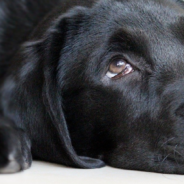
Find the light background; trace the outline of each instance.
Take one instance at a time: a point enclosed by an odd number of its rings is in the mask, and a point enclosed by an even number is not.
[[[25,171],[15,174],[8,175],[8,174],[4,175],[0,175],[0,184],[184,184],[184,176],[180,175],[167,175],[165,174],[136,171],[132,171],[107,167],[99,169],[89,169],[91,170],[83,169],[79,169],[69,168],[59,165],[42,162],[34,162],[31,168]]]

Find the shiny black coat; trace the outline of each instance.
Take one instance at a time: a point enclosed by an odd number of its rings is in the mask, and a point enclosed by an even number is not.
[[[105,163],[114,167],[168,173],[184,173],[184,123],[184,58],[184,13],[182,1],[170,0],[103,0],[98,2],[79,0],[39,0],[35,1],[29,0],[1,0],[0,5],[0,74],[1,78],[0,103],[1,112],[0,127],[0,173],[12,173],[30,167],[33,158],[80,168],[95,168],[102,167]],[[124,59],[135,68],[133,72],[116,80],[108,78],[106,74],[115,55]]]

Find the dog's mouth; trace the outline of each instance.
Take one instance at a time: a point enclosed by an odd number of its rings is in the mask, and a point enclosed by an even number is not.
[[[152,172],[156,172],[172,174],[184,174],[184,144],[180,142],[180,138],[174,137],[170,137],[172,138],[164,138],[160,139],[160,141],[151,148],[145,140],[144,142],[138,141],[136,144],[132,142],[132,146],[122,147],[122,146],[117,149],[110,157],[107,161],[108,164],[114,167],[132,170],[142,170]]]
[[[165,161],[169,161],[174,162],[178,164],[184,164],[184,145],[183,143],[179,143],[177,140],[177,138],[173,137],[172,138],[165,140],[164,141],[164,142],[159,145],[160,149],[159,149],[161,153],[156,156],[155,157],[155,162],[159,162],[164,163]]]

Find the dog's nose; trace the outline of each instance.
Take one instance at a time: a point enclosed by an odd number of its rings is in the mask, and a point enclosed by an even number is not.
[[[179,106],[175,111],[175,115],[184,119],[184,103],[183,103],[180,105]]]

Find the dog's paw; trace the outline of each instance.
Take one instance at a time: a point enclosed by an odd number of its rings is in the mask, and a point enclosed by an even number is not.
[[[0,157],[0,173],[13,173],[17,172],[21,170],[21,164],[19,163],[18,162],[14,156],[10,154],[8,158]]]
[[[26,142],[21,140],[23,134],[20,132],[9,127],[0,127],[0,173],[4,174],[5,173],[13,173],[18,172],[25,169],[29,168],[29,167],[31,164],[31,156],[30,152],[28,148],[31,147]]]

